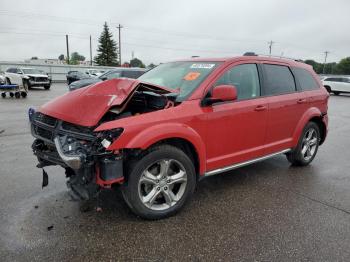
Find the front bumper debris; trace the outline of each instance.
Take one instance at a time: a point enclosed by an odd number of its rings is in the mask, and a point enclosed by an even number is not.
[[[71,192],[73,199],[87,200],[96,196],[101,188],[111,188],[112,184],[123,183],[124,179],[123,167],[124,157],[123,151],[117,153],[106,150],[101,143],[101,138],[94,134],[91,128],[74,125],[35,111],[31,119],[31,128],[33,136],[36,138],[32,145],[33,153],[37,156],[39,163],[36,167],[41,168],[52,165],[59,165],[65,169],[67,180],[67,185]]]

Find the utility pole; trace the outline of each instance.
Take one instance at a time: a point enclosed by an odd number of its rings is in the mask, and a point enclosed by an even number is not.
[[[90,37],[90,66],[92,66],[92,45],[91,34]]]
[[[70,61],[69,56],[69,46],[68,35],[66,35],[66,43],[67,57],[67,64],[69,64],[69,59]]]
[[[117,29],[118,27],[119,37],[119,58],[120,66],[122,65],[121,52],[121,29],[124,27],[119,24],[118,25]]]
[[[268,41],[269,47],[269,54],[271,57],[272,51],[272,47],[275,42],[272,41],[272,39],[269,43]]]
[[[328,51],[326,51],[324,52],[325,56],[323,68],[323,74],[325,74],[325,68],[328,54],[331,52]]]

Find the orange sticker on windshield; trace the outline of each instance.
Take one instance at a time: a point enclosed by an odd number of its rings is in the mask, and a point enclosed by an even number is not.
[[[200,73],[198,72],[189,72],[184,78],[184,80],[188,81],[192,81],[197,79],[200,75]]]

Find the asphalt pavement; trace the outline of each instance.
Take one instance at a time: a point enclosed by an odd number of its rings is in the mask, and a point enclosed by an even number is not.
[[[102,212],[92,210],[83,213],[78,202],[71,201],[66,189],[64,171],[61,167],[50,167],[46,169],[49,175],[49,185],[43,189],[41,171],[35,167],[37,162],[31,151],[32,138],[30,132],[27,113],[29,107],[36,107],[68,91],[64,84],[54,84],[49,92],[38,88],[31,90],[26,99],[0,99],[0,261],[7,261],[278,261],[350,261],[350,95],[331,96],[329,104],[330,131],[325,143],[320,148],[317,156],[310,166],[302,168],[291,167],[285,157],[280,156],[230,172],[207,178],[200,182],[192,201],[176,216],[158,221],[146,221],[136,217],[130,212],[117,191],[104,191],[99,199]]]

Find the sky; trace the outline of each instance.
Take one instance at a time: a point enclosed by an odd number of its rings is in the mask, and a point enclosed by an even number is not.
[[[50,0],[0,0],[0,61],[21,61],[36,56],[40,58],[56,58],[61,54],[66,54],[65,34],[69,35],[70,52],[76,51],[89,59],[89,36],[92,36],[93,56],[96,56],[97,40],[102,30],[103,23],[108,22],[114,38],[118,42],[118,24],[122,24],[121,37],[122,62],[129,61],[133,56],[142,60],[145,64],[158,63],[195,56],[208,57],[226,57],[240,55],[248,51],[263,54],[269,54],[269,41],[273,41],[272,55],[303,59],[313,59],[319,62],[324,62],[325,51],[329,51],[327,61],[336,62],[345,57],[350,56],[350,0],[325,1],[321,0],[225,0],[206,1],[200,0],[122,0],[99,1],[67,0],[54,1]]]

